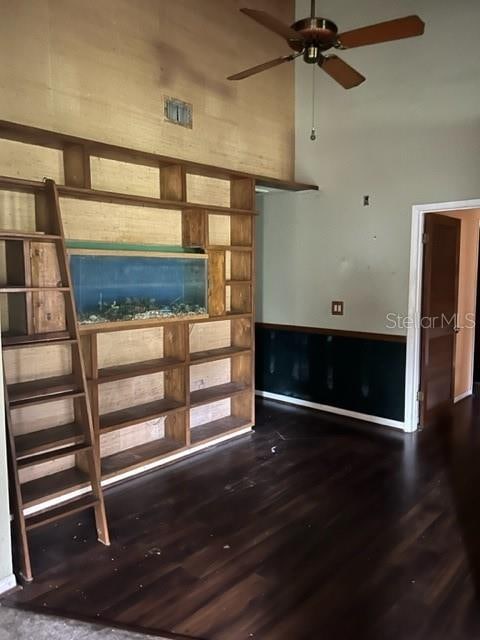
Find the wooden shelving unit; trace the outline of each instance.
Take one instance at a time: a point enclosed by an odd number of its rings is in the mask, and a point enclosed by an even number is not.
[[[78,406],[86,401],[92,425],[92,448],[102,480],[112,481],[248,430],[254,423],[255,184],[298,190],[312,187],[149,154],[0,121],[0,143],[15,141],[25,151],[23,166],[12,166],[12,176],[0,177],[0,194],[15,193],[15,198],[4,197],[0,217],[0,304],[4,361],[21,495],[26,509],[25,531],[91,506],[98,508],[98,501],[82,493],[90,482]],[[208,312],[204,316],[155,319],[78,325],[73,333],[69,328],[70,273],[62,271],[55,252],[66,240],[175,246],[179,252],[204,252],[208,261]],[[63,165],[64,183],[54,187],[63,226],[60,230],[46,226],[48,199],[46,185],[38,177],[49,173],[49,166],[33,167],[29,160],[32,144],[37,153],[43,149],[57,153],[57,164],[51,167],[52,175],[58,175],[58,161]],[[75,349],[86,376],[85,388],[72,373],[72,362],[65,353]],[[41,511],[46,496],[50,502],[48,512]]]

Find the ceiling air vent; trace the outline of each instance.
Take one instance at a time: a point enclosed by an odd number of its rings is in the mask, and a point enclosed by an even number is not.
[[[164,107],[165,117],[166,121],[183,126],[188,128],[192,128],[192,116],[193,106],[190,104],[177,99],[169,97],[165,97]]]

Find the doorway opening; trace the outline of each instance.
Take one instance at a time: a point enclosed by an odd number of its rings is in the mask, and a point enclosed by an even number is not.
[[[417,206],[413,207],[407,347],[405,431],[413,431],[432,422],[450,406],[473,393],[475,372],[480,379],[480,330],[476,339],[476,308],[480,298],[477,294],[480,224],[480,200]]]

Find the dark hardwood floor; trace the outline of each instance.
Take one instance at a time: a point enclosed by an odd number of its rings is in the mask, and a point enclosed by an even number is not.
[[[7,603],[159,634],[168,631],[184,636],[212,640],[420,640],[475,640],[480,638],[480,607],[476,596],[480,588],[480,403],[469,399],[457,405],[452,421],[443,427],[411,435],[266,401],[258,403],[256,432],[105,492],[113,542],[109,550],[96,543],[85,515],[36,531],[32,537],[36,581],[10,597]]]

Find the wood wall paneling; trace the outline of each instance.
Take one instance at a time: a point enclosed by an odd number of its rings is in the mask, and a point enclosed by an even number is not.
[[[206,212],[201,210],[196,210],[188,209],[183,211],[182,216],[182,243],[184,247],[205,247],[207,243],[207,219]]]
[[[231,265],[230,272],[230,278],[226,278],[234,281],[249,281],[252,277],[252,255],[250,252],[242,251],[233,251],[229,252]]]
[[[252,320],[249,318],[239,318],[232,321],[231,326],[231,344],[232,344],[238,347],[251,348],[253,340],[253,333]]]
[[[234,246],[238,246],[251,247],[253,243],[253,217],[238,215],[233,215],[231,218],[231,244]]]
[[[189,439],[189,435],[187,432],[187,416],[185,410],[168,415],[165,419],[165,427],[164,434],[166,438],[176,441],[180,446],[184,446],[190,444]]]
[[[187,179],[185,167],[181,165],[169,165],[160,167],[160,197],[166,200],[183,201],[187,201]]]
[[[209,251],[208,280],[208,311],[211,316],[220,316],[224,315],[226,311],[225,290],[225,251]]]
[[[85,146],[80,144],[70,143],[65,143],[63,150],[63,158],[65,182],[66,185],[81,188],[91,188],[90,158]]]

